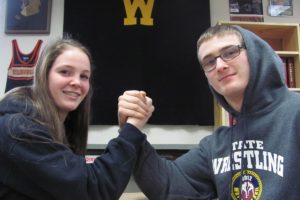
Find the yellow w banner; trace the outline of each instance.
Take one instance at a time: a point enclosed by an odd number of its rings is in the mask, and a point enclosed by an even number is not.
[[[127,18],[124,18],[124,25],[136,25],[137,23],[137,18],[135,17],[138,10],[139,9],[141,13],[140,23],[141,25],[145,25],[152,26],[153,24],[153,19],[151,15],[152,13],[154,2],[154,0],[149,0],[146,2],[143,0],[123,0]]]
[[[145,90],[153,100],[156,109],[148,123],[154,124],[169,125],[213,125],[213,100],[205,77],[198,62],[196,54],[196,42],[201,33],[210,26],[209,0],[105,0],[85,1],[65,0],[64,32],[71,34],[85,44],[91,49],[95,65],[94,76],[94,93],[92,103],[92,124],[103,124],[108,125],[117,124],[117,104],[118,96],[126,90],[134,89],[139,90]]]

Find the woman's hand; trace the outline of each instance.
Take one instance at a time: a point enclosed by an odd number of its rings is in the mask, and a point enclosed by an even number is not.
[[[153,111],[154,111],[154,107],[152,104],[152,99],[146,96],[146,93],[143,91],[132,90],[130,91],[126,91],[122,94],[124,95],[119,96],[118,109],[118,119],[120,128],[122,128],[126,122],[130,123],[140,129],[142,129],[147,122],[148,120],[151,116]]]

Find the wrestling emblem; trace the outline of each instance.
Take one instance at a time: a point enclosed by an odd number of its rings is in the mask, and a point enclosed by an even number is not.
[[[237,200],[241,199],[242,200],[258,200],[260,199],[263,187],[262,184],[260,177],[254,172],[250,170],[244,170],[242,175],[242,172],[238,172],[233,176],[232,181],[232,189],[231,193],[232,199]]]

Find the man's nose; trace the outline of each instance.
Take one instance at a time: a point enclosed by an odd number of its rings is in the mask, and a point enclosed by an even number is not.
[[[216,58],[216,69],[218,70],[222,70],[228,68],[228,66],[227,62],[223,61],[223,60],[220,56]]]

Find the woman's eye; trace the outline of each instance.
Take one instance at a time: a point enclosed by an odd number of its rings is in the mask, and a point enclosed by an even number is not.
[[[61,69],[60,74],[65,75],[69,75],[71,73],[67,70],[62,70]]]
[[[81,75],[81,78],[84,80],[89,80],[90,77],[87,75]]]

